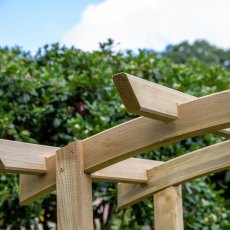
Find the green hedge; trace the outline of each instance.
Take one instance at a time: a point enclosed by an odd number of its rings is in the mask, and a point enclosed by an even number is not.
[[[121,123],[134,117],[126,112],[112,81],[112,75],[118,72],[126,72],[145,79],[197,96],[201,96],[230,88],[230,73],[218,65],[208,65],[193,59],[184,64],[177,64],[153,52],[147,50],[114,52],[112,48],[114,43],[110,40],[100,45],[99,51],[87,52],[73,48],[62,47],[57,44],[46,45],[33,56],[19,48],[0,48],[0,137],[13,140],[51,145],[62,146],[77,139],[82,139]],[[219,179],[215,180],[211,177],[204,177],[187,184],[183,186],[184,203],[185,229],[230,229],[229,199],[226,195],[229,190],[225,191],[218,186]],[[31,225],[37,226],[38,221],[45,229],[49,229],[48,222],[56,222],[56,208],[55,193],[27,207],[18,207],[18,176],[1,174],[0,179],[0,228],[20,229],[20,226],[25,226],[29,230]],[[116,185],[111,183],[93,183],[94,200],[98,199],[100,204],[94,207],[94,216],[102,225],[97,229],[141,229],[141,225],[152,225],[153,217],[152,199],[146,200],[123,211],[116,210]],[[207,135],[188,139],[176,144],[147,153],[141,155],[141,157],[160,160],[167,160],[171,158],[208,145],[221,141],[220,137]],[[101,211],[105,207],[109,208],[108,216],[104,220]]]

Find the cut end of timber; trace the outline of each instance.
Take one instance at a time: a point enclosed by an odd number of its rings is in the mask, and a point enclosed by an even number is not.
[[[119,73],[113,76],[113,80],[127,111],[134,114],[154,119],[166,122],[172,121],[178,118],[177,103],[173,100],[175,97],[175,92],[171,90],[166,87],[158,85],[140,78],[124,73]],[[170,106],[170,109],[166,108]]]
[[[141,107],[135,94],[128,78],[128,74],[124,73],[120,73],[113,75],[113,80],[118,91],[121,97],[123,103],[127,111],[134,114],[139,115],[138,111],[142,108]]]
[[[43,174],[47,172],[46,163],[46,157],[56,154],[56,150],[61,148],[50,146],[33,144],[27,143],[8,140],[0,139],[0,159],[4,167],[0,167],[0,168],[4,169],[4,173],[16,173],[21,174],[38,175]]]

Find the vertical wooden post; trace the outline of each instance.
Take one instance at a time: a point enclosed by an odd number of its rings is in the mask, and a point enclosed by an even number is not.
[[[92,184],[91,177],[84,173],[84,167],[82,141],[76,141],[57,151],[56,174],[57,196],[57,207],[58,229],[61,230],[93,230],[93,222],[92,199]]]
[[[182,196],[182,192],[181,185],[177,186],[172,186],[165,189],[155,194],[154,195],[154,202],[155,224],[155,230],[182,230],[184,229],[183,222],[183,215]]]

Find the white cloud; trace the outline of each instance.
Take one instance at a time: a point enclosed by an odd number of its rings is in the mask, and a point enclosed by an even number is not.
[[[88,6],[83,13],[80,21],[63,36],[63,43],[70,45],[74,45],[78,48],[89,50],[98,49],[98,42],[105,42],[109,37],[120,43],[119,48],[129,48],[133,49],[140,48],[152,48],[158,50],[162,50],[170,43],[178,43],[185,40],[193,41],[197,39],[205,39],[218,46],[226,48],[230,48],[230,32],[229,28],[230,18],[230,0],[138,0],[106,0],[98,4]]]

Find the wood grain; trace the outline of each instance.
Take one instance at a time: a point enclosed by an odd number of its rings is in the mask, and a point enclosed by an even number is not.
[[[55,155],[48,158],[47,158],[46,162],[47,168],[47,173],[45,173],[41,175],[26,175],[20,174],[19,179],[20,185],[19,190],[20,188],[20,205],[28,205],[32,203],[34,201],[50,193],[55,190],[56,190],[56,155]]]
[[[128,112],[138,115],[154,119],[168,122],[174,120],[178,118],[178,105],[197,99],[197,97],[190,95],[184,93],[152,82],[131,75],[126,73],[119,73],[115,75],[114,74],[113,78],[115,85]],[[230,137],[230,129],[225,129],[214,132],[214,134],[222,136],[228,138]]]
[[[177,186],[172,186],[154,194],[154,218],[155,230],[183,230],[184,228],[183,219],[183,215],[182,194],[182,190],[181,185]]]
[[[73,143],[66,146],[60,150],[57,151],[57,168],[56,172],[57,182],[57,206],[58,228],[60,230],[93,230],[93,220],[92,199],[92,195],[91,180],[90,176],[84,173],[83,151],[81,140]]]
[[[158,120],[165,121],[170,121],[174,120],[178,118],[178,114],[177,105],[190,101],[194,100],[197,98],[186,94],[154,83],[125,73],[119,73],[115,75],[114,74],[113,78],[115,85],[128,112],[138,115]]]
[[[130,158],[130,159],[117,163],[113,165],[91,174],[92,180],[101,181],[117,182],[136,183],[145,183],[148,179],[146,170],[150,169],[163,163],[164,162],[142,159],[134,158]],[[56,156],[52,156],[47,159],[46,165],[47,163],[47,173],[38,176],[36,175],[20,175],[20,205],[29,205],[34,201],[48,194],[56,189]]]
[[[0,169],[1,172],[9,173],[13,173],[36,174],[41,174],[46,172],[46,163],[45,158],[49,156],[54,154],[60,148],[50,146],[31,144],[20,142],[0,139],[0,162],[1,160]]]
[[[144,183],[148,181],[148,179],[146,171],[151,168],[161,165],[164,162],[158,161],[150,160],[134,158],[130,158],[130,159],[125,160],[95,172],[91,174],[91,176],[94,180],[99,181],[119,182],[134,183]]]
[[[123,208],[127,207],[144,199],[161,190],[170,186],[177,185],[196,178],[205,175],[226,169],[230,167],[230,141],[225,141],[190,153],[173,159],[167,162],[148,171],[148,175],[149,179],[148,183],[141,185],[135,185],[120,183],[118,187],[118,207]]]
[[[86,139],[83,141],[84,147],[85,171],[89,173],[92,173],[113,164],[141,153],[161,147],[166,145],[171,144],[186,138],[212,132],[221,129],[230,127],[230,91],[225,91],[220,93],[202,97],[193,101],[178,105],[178,118],[170,123],[166,123],[148,118],[142,117],[135,119],[117,126],[98,134]]]

